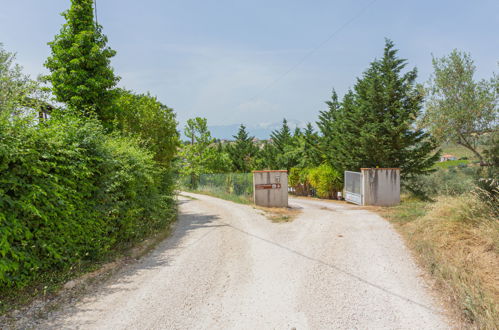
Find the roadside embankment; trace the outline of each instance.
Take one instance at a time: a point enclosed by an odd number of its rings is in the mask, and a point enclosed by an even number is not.
[[[419,262],[434,278],[443,296],[448,298],[449,304],[469,327],[483,329],[495,329],[499,323],[499,220],[496,207],[478,197],[477,192],[455,196],[439,196],[434,203],[406,199],[400,206],[377,210],[385,217],[391,221],[403,236]]]

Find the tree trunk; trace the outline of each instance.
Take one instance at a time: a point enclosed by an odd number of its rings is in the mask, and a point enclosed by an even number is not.
[[[485,166],[488,165],[484,162],[483,157],[475,148],[473,148],[471,144],[464,139],[465,138],[460,137],[456,144],[458,144],[468,149],[473,152],[474,155],[479,159],[480,165],[481,166]]]

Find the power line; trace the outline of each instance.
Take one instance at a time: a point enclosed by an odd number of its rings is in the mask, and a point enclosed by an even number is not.
[[[354,21],[359,17],[370,7],[378,0],[373,0],[368,4],[360,10],[351,18],[343,24],[337,29],[333,32],[324,40],[313,49],[311,50],[305,55],[296,63],[286,71],[278,77],[270,82],[263,88],[259,94],[251,98],[248,102],[252,102],[259,98],[271,87],[281,80],[298,67],[303,63],[312,55],[326,44],[335,36]]]

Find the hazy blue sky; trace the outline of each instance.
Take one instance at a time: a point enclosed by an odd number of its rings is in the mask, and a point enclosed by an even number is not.
[[[122,77],[120,85],[139,92],[150,92],[175,110],[181,123],[192,116],[207,116],[210,125],[225,125],[243,122],[250,125],[280,121],[284,117],[301,121],[315,121],[318,111],[323,109],[333,87],[341,94],[352,85],[373,58],[381,56],[385,37],[392,39],[400,50],[400,54],[419,70],[419,81],[426,82],[431,72],[431,55],[440,56],[447,54],[454,48],[471,52],[477,66],[479,77],[490,77],[493,71],[498,71],[499,49],[499,0],[456,1],[446,0],[420,1],[378,0],[302,64],[268,89],[263,88],[292,67],[310,51],[369,4],[372,0],[338,1],[254,0],[250,1],[132,0],[98,0],[98,19],[117,54],[112,63],[117,74]],[[70,0],[3,0],[0,7],[0,40],[7,50],[17,52],[17,59],[27,73],[34,75],[44,72],[43,63],[50,52],[47,44],[59,30],[64,20],[59,14],[69,6]]]

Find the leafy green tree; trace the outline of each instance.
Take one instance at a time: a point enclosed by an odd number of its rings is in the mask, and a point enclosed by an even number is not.
[[[426,90],[429,96],[425,113],[422,123],[440,142],[452,142],[463,146],[473,152],[483,166],[487,163],[482,152],[478,147],[484,135],[497,131],[499,119],[499,92],[497,88],[497,76],[490,80],[475,81],[474,76],[476,68],[470,54],[454,50],[447,56],[440,58],[433,58],[434,73]]]
[[[213,148],[214,141],[208,128],[206,118],[196,117],[196,118],[188,120],[184,130],[185,136],[189,139],[189,143],[185,144],[179,153],[180,163],[180,168],[179,170],[182,175],[190,177],[192,189],[196,187],[198,182],[199,176],[206,173],[213,173],[213,165],[216,161],[217,154],[215,148]]]
[[[230,156],[227,150],[229,146],[225,146],[221,141],[217,141],[215,146],[211,145],[212,146],[208,147],[214,150],[214,155],[211,159],[207,166],[210,173],[228,173],[233,170],[232,163]]]
[[[333,151],[333,157],[334,167],[341,170],[358,170],[363,167],[400,167],[402,175],[406,178],[429,172],[439,156],[435,151],[436,145],[428,133],[416,127],[415,122],[421,113],[423,94],[416,85],[417,72],[415,68],[403,73],[408,61],[397,57],[397,52],[392,41],[386,40],[384,54],[381,59],[373,61],[355,85],[353,91],[346,94],[342,102],[340,112],[332,127],[333,141],[340,141]]]
[[[15,63],[15,54],[6,51],[0,42],[0,117],[19,116],[28,112],[32,109],[40,112],[44,104],[45,97],[38,83],[30,79],[28,75],[23,74],[21,65]]]
[[[115,109],[115,127],[125,134],[129,134],[136,135],[140,137],[145,147],[153,152],[155,160],[165,166],[169,167],[179,145],[179,134],[177,130],[177,124],[174,111],[160,102],[154,97],[148,94],[136,94],[130,91],[121,89],[117,91],[117,97],[114,105]]]
[[[254,137],[249,135],[247,131],[245,126],[241,124],[237,134],[233,136],[235,140],[233,144],[228,145],[227,150],[229,156],[232,164],[232,167],[235,172],[239,172],[246,173],[251,171],[253,167],[253,164],[259,150],[257,146],[253,142]]]
[[[58,35],[56,35],[54,41],[49,43],[52,53],[45,64],[51,73],[45,77],[52,84],[52,91],[58,101],[66,104],[71,111],[79,115],[90,116],[94,114],[105,123],[112,119],[111,106],[114,99],[114,93],[113,89],[119,80],[110,66],[110,60],[116,53],[107,46],[107,38],[102,32],[102,27],[94,22],[93,9],[93,0],[71,0],[71,8],[62,14],[66,20]]]

